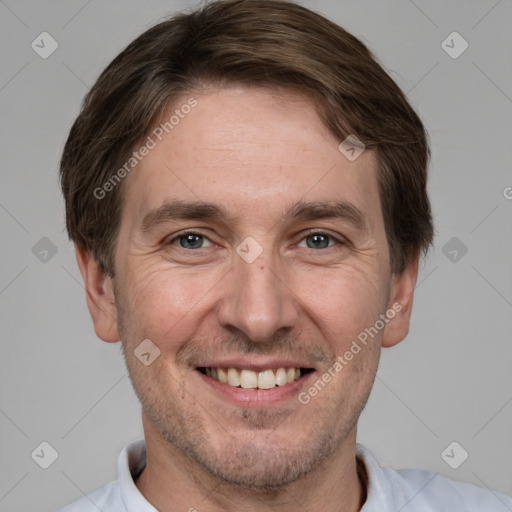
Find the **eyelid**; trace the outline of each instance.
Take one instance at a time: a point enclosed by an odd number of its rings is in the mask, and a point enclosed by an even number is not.
[[[203,237],[203,239],[208,240],[212,247],[214,244],[207,235],[203,233],[198,229],[187,229],[169,236],[171,237],[166,237],[163,242],[163,245],[175,245],[173,242],[177,241],[182,237],[189,235],[189,234],[196,235]],[[184,249],[178,246],[176,246],[179,248]],[[201,247],[201,249],[203,248],[205,247]]]
[[[324,235],[334,240],[337,244],[346,245],[350,244],[349,240],[342,236],[338,234],[334,234],[327,230],[312,228],[301,232],[301,237],[298,243],[302,242],[306,238],[314,234]],[[212,247],[215,243],[205,234],[201,232],[200,228],[195,229],[186,229],[170,236],[173,238],[168,237],[163,241],[163,245],[175,245],[173,242],[177,241],[180,238],[190,234],[198,235],[209,241]]]
[[[298,243],[302,242],[306,238],[314,234],[317,234],[329,237],[333,240],[338,244],[343,245],[347,245],[351,243],[343,236],[338,234],[334,234],[327,230],[321,229],[315,229],[313,228],[301,233],[301,237]],[[328,247],[333,247],[332,245]]]

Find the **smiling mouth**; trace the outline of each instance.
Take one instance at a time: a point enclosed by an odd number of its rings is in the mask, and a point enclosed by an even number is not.
[[[312,368],[300,368],[290,367],[286,368],[282,367],[273,369],[266,369],[259,371],[255,371],[246,369],[215,367],[198,367],[197,370],[207,376],[222,383],[236,388],[253,389],[261,389],[266,390],[292,383],[315,370]]]

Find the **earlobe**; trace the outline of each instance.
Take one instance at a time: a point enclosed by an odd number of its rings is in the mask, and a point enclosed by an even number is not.
[[[391,287],[388,305],[388,311],[394,310],[395,314],[385,328],[382,340],[382,347],[391,347],[397,344],[405,338],[409,330],[409,326],[412,309],[414,291],[416,284],[420,254],[419,251],[401,274],[393,276],[393,282]]]
[[[92,254],[89,250],[75,243],[75,249],[78,265],[83,278],[88,308],[93,322],[96,334],[102,340],[108,342],[116,342],[120,340],[117,322],[117,310],[116,310],[112,279],[105,274],[102,270]]]

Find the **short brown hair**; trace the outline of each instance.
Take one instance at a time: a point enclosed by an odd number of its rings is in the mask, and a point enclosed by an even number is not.
[[[433,239],[433,226],[426,184],[430,152],[425,129],[401,90],[378,63],[363,43],[339,26],[320,15],[287,0],[218,0],[189,13],[181,13],[149,29],[135,40],[109,64],[86,96],[79,115],[72,127],[62,155],[60,173],[66,211],[66,226],[71,239],[91,251],[103,270],[110,276],[114,276],[114,258],[123,198],[123,182],[99,200],[95,193],[130,157],[136,146],[149,132],[165,106],[176,97],[207,85],[222,86],[233,84],[289,89],[307,96],[312,100],[323,123],[341,141],[354,133],[368,149],[375,150],[379,167],[378,182],[392,271],[398,275],[421,250],[427,250]]]

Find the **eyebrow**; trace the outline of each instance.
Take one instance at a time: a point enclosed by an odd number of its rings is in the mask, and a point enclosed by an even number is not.
[[[367,218],[359,208],[349,202],[343,201],[321,202],[304,202],[300,201],[291,207],[285,216],[297,220],[310,220],[333,219],[337,219],[348,222],[359,230],[365,230],[368,226]]]
[[[233,222],[240,218],[229,214],[223,206],[207,202],[174,200],[165,202],[159,207],[147,213],[140,224],[139,231],[147,232],[159,225],[174,220],[214,220],[226,222]],[[361,210],[354,205],[345,201],[315,202],[309,202],[299,201],[287,209],[281,220],[307,220],[338,219],[349,223],[359,230],[366,230],[368,225],[367,219]]]
[[[140,225],[140,231],[146,232],[160,224],[177,219],[190,220],[206,219],[213,220],[226,220],[230,217],[222,206],[211,203],[196,201],[191,202],[180,200],[166,201],[159,207],[149,212],[145,216]]]

